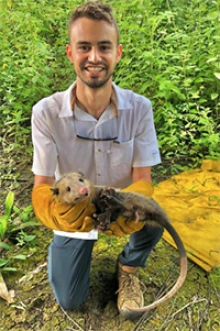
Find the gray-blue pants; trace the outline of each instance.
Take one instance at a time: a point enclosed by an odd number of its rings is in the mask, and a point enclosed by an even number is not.
[[[65,309],[70,310],[68,309],[74,310],[84,302],[88,294],[90,279],[90,270],[92,250],[95,240],[88,240],[76,239],[55,235],[49,247],[48,268],[49,280],[55,295],[57,302]],[[129,241],[125,246],[119,256],[119,260],[123,265],[145,267],[147,258],[155,245],[160,239],[163,232],[163,228],[149,227],[144,226],[141,230],[131,235]]]

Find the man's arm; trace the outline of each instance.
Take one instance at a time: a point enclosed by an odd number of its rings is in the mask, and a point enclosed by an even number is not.
[[[34,187],[35,187],[41,184],[48,184],[52,186],[54,182],[54,177],[50,177],[46,176],[35,175],[34,180]]]
[[[65,204],[59,203],[53,196],[51,191],[51,187],[54,182],[54,177],[46,176],[35,175],[34,182],[34,187],[32,191],[32,203],[35,214],[38,219],[47,227],[53,230],[56,230],[70,232],[90,232],[94,227],[94,221],[92,217],[96,210],[94,205],[90,203],[90,198],[86,199],[74,206],[69,206]]]
[[[139,180],[145,180],[151,183],[152,183],[151,172],[151,167],[149,166],[145,167],[137,167],[133,168],[133,173],[132,178],[133,176],[133,182],[135,182]]]

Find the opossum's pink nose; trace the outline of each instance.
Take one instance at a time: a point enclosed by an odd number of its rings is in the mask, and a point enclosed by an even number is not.
[[[82,195],[88,195],[89,191],[87,187],[84,187],[80,188],[79,192],[81,196]]]

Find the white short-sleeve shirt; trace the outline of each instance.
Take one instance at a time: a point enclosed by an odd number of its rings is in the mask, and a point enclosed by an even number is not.
[[[32,169],[34,174],[44,176],[53,176],[57,179],[66,173],[76,171],[81,171],[95,184],[124,188],[132,183],[132,167],[138,167],[152,166],[161,162],[154,125],[153,114],[151,103],[148,99],[129,90],[121,89],[113,83],[118,111],[118,116],[116,116],[113,106],[109,105],[98,120],[93,117],[89,114],[75,106],[74,110],[71,109],[71,92],[75,84],[74,82],[66,91],[56,93],[40,101],[33,107],[32,120],[32,137],[34,149],[33,165]],[[88,233],[69,233],[58,231],[53,231],[57,234],[70,236],[74,238],[91,239],[97,239],[98,235],[96,229]],[[108,141],[98,140],[100,139],[109,139]],[[76,136],[87,138],[87,139],[82,139]],[[97,140],[86,140],[89,138]]]

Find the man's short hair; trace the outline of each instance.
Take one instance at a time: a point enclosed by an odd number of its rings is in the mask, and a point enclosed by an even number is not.
[[[84,4],[77,7],[75,9],[71,14],[69,22],[69,27],[68,31],[69,39],[70,40],[71,27],[76,20],[83,17],[98,21],[104,20],[105,21],[111,25],[115,27],[117,35],[117,43],[119,43],[119,31],[116,20],[115,19],[112,13],[112,9],[110,5],[97,1],[98,2],[89,1]]]

